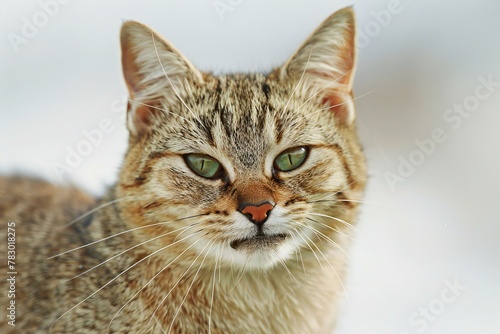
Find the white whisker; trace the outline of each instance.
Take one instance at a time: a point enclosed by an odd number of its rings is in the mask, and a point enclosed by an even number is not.
[[[127,252],[140,246],[171,234],[176,232],[180,230],[184,231],[190,228],[192,228],[197,225],[195,224],[196,225],[192,225],[185,227],[183,227],[167,233],[162,234],[153,238],[149,239],[127,249],[98,264],[91,268],[65,281],[64,283],[66,283],[87,273],[93,270],[119,256],[122,255]]]
[[[296,279],[296,278],[289,269],[285,262],[281,259],[277,261],[282,265],[289,275],[297,284],[303,288],[305,288],[301,282]]]
[[[171,261],[163,268],[158,272],[139,290],[117,311],[113,317],[108,325],[108,332],[111,325],[111,324],[116,317],[134,298],[139,294],[157,277],[165,270],[176,261],[185,253],[198,242],[201,241],[198,239],[189,246],[175,258]],[[188,238],[194,235],[195,234],[191,234],[191,235],[179,240],[178,243],[179,242]],[[151,318],[154,317],[156,310],[155,311]],[[173,245],[178,242],[174,243],[170,245]]]
[[[332,230],[349,239],[349,240],[353,240],[353,238],[339,230],[333,227],[328,225],[329,224],[322,223],[309,217],[306,217],[306,219],[311,221],[319,225],[323,226]]]
[[[201,256],[202,252],[199,252],[192,262],[190,266],[188,267],[177,281],[171,288],[167,293],[161,300],[153,312],[151,317],[148,323],[150,323],[153,316],[154,316],[161,306],[171,293],[177,286],[180,282],[189,272],[192,267],[196,262],[199,257]],[[153,279],[166,269],[186,251],[187,251],[187,249],[182,253],[175,259],[160,271]],[[206,248],[210,243],[209,243],[202,249],[203,252]],[[197,242],[200,240],[197,240],[193,245]],[[149,284],[150,282],[146,283]]]
[[[321,262],[312,248],[309,244],[304,238],[300,232],[295,228],[294,229],[298,236],[302,238],[302,239],[307,245],[318,262],[323,271],[324,271],[324,268]]]
[[[63,255],[72,252],[76,251],[83,248],[88,247],[95,244],[112,238],[123,234],[142,229],[166,224],[173,222],[199,217],[204,215],[206,214],[200,214],[198,215],[197,215],[181,218],[168,221],[164,222],[155,223],[142,226],[119,232],[117,233],[103,238],[89,243],[60,253],[47,258],[47,260],[49,260]]]
[[[333,245],[335,246],[349,258],[349,256],[342,247],[330,238],[320,231],[311,226],[308,225],[304,223],[301,225],[313,231],[316,235],[320,236],[325,240],[329,242]]]
[[[52,329],[53,325],[59,320],[67,314],[92,297],[102,290],[121,276],[140,263],[144,261],[154,255],[170,247],[176,243],[174,243],[163,247],[157,250],[138,261],[133,264],[102,286],[84,299],[75,305],[65,312],[60,316],[51,324],[50,329]],[[199,232],[195,232],[193,235],[197,233]]]
[[[292,231],[291,235],[293,240],[298,244],[299,244],[299,247],[297,248],[297,252],[299,255],[301,262],[304,274],[304,276],[307,276],[304,262],[300,246],[299,242],[297,242],[295,238],[295,235],[292,230],[291,233]]]
[[[155,319],[155,320],[157,324],[161,331],[165,334],[167,334],[166,332],[162,327],[158,319],[157,318],[156,316]]]
[[[218,257],[216,257],[214,268],[214,273],[213,277],[211,297],[209,314],[208,327],[208,334],[211,334],[211,323],[213,306],[215,289],[216,278],[218,259]],[[220,249],[219,254],[222,252],[222,249]]]
[[[325,214],[317,213],[310,212],[309,214],[311,215],[323,217],[332,219],[338,221],[342,223],[353,230],[354,231],[358,230],[351,224],[347,222],[346,221],[339,218],[333,217]]]
[[[245,264],[242,269],[241,268],[240,274],[238,274],[236,282],[233,286],[228,292],[230,292],[238,285],[245,273],[249,262],[247,257]]]
[[[116,199],[100,205],[97,207],[76,218],[70,222],[63,226],[67,227],[75,223],[97,211],[114,204],[127,199],[133,198],[137,198],[137,196],[127,196],[122,198]]]
[[[211,245],[204,257],[197,271],[196,272],[194,277],[182,301],[178,308],[176,313],[173,318],[167,334],[169,334],[172,328],[176,318],[180,311],[182,306],[186,299],[194,283],[195,282],[200,270],[202,267],[204,262],[212,247],[215,242],[216,241],[212,241]],[[199,253],[201,254],[203,251]]]
[[[331,263],[325,255],[321,250],[316,244],[313,240],[311,240],[305,233],[304,235],[315,247],[323,257],[325,260],[329,265],[333,271],[339,282],[345,294],[349,305],[350,305],[350,301],[349,297],[340,277],[335,269]]]
[[[317,202],[322,201],[327,198],[334,196],[342,192],[356,182],[357,181],[353,181],[342,188],[341,189],[331,193],[320,199],[313,201],[307,203],[313,203]],[[310,196],[314,196],[316,195],[312,195]]]

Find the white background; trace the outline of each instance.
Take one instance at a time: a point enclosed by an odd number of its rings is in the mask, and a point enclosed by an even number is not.
[[[345,303],[337,333],[399,334],[428,333],[500,333],[500,176],[500,86],[471,110],[470,116],[455,128],[442,118],[455,104],[472,103],[480,77],[500,82],[500,2],[493,0],[474,1],[470,0],[401,0],[397,10],[383,21],[374,14],[392,8],[388,0],[354,1],[360,30],[368,36],[361,47],[356,85],[359,130],[370,165],[370,182],[353,249],[347,286],[350,304]],[[126,145],[127,135],[121,117],[125,109],[113,108],[127,92],[121,76],[118,33],[121,23],[128,19],[142,21],[159,31],[200,68],[217,72],[268,70],[284,61],[321,21],[334,11],[352,3],[347,1],[222,0],[233,8],[219,16],[213,1],[73,1],[50,8],[55,14],[44,23],[41,2],[4,0],[0,4],[0,174],[22,172],[58,182],[58,177],[51,166],[55,162],[65,163],[69,148],[75,149],[85,137],[83,132],[98,128],[102,119],[109,119],[113,128],[72,171],[63,175],[63,179],[98,194],[114,182]],[[391,187],[386,178],[388,172],[397,173],[402,159],[408,159],[423,157],[405,179]],[[441,128],[447,138],[427,155],[418,152],[416,141],[431,138],[432,131]],[[466,287],[450,304],[440,301],[447,280]],[[37,19],[40,27],[15,48],[10,40],[16,34],[22,37],[22,27]],[[430,307],[428,321],[418,313]]]

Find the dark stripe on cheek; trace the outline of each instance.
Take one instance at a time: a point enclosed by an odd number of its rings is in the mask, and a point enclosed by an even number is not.
[[[324,147],[326,147],[334,150],[337,154],[342,163],[343,169],[347,179],[348,184],[353,184],[354,180],[352,175],[352,171],[350,169],[345,156],[342,149],[338,144],[333,144],[335,145],[328,145]]]
[[[352,202],[347,198],[343,192],[339,192],[336,196],[339,200],[340,203],[345,206],[352,209],[358,206],[358,202]]]

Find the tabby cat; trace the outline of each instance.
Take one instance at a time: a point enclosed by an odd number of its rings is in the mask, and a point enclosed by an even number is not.
[[[117,183],[101,199],[94,199],[78,189],[51,185],[43,181],[16,176],[0,178],[0,209],[2,240],[6,240],[7,223],[15,223],[16,240],[15,325],[3,314],[0,325],[1,333],[314,333],[331,333],[334,328],[339,300],[346,297],[343,282],[347,248],[366,178],[365,162],[356,132],[352,88],[356,57],[354,13],[350,7],[328,17],[284,65],[268,73],[216,75],[199,71],[176,49],[149,28],[137,22],[125,22],[121,31],[122,66],[129,93],[128,113],[129,145]],[[2,278],[1,311],[6,311],[8,282]],[[2,275],[9,271],[2,258]]]

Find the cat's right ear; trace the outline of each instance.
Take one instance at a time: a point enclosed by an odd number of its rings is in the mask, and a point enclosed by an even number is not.
[[[157,120],[162,113],[169,113],[169,106],[182,100],[191,89],[192,85],[203,82],[202,74],[178,51],[168,42],[150,28],[138,22],[128,21],[123,24],[120,35],[123,73],[130,95],[128,106],[127,122],[130,133],[134,136],[138,136],[148,131],[156,118]]]
[[[308,99],[316,98],[325,110],[330,110],[340,124],[348,125],[352,124],[355,116],[352,89],[356,60],[356,28],[354,12],[350,6],[334,13],[322,23],[279,71],[282,80],[291,80],[298,82],[297,87],[306,92]]]

